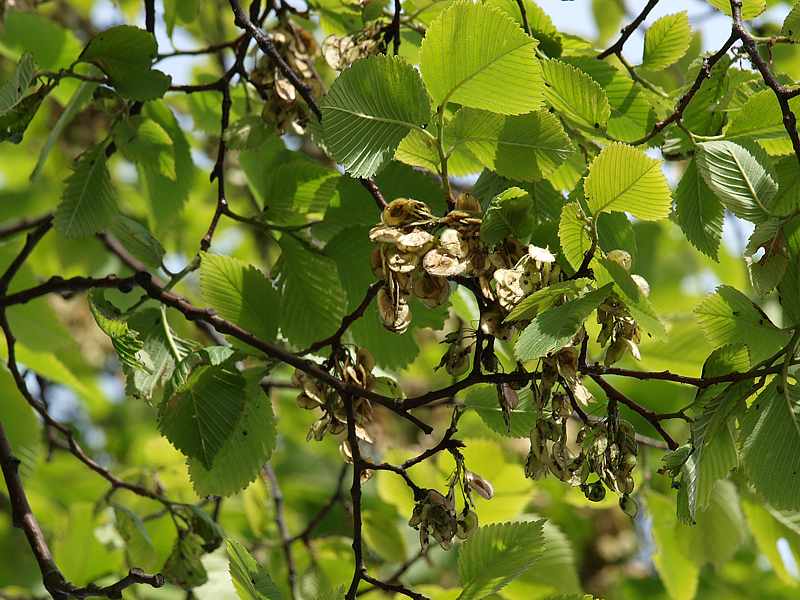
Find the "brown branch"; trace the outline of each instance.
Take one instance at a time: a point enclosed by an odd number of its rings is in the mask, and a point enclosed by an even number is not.
[[[520,14],[524,30],[530,37],[531,31],[528,20],[526,8],[523,0],[516,0]]]
[[[262,471],[269,482],[275,510],[275,514],[274,518],[279,534],[287,568],[287,575],[290,598],[294,599],[296,596],[296,569],[291,546],[291,541],[285,519],[284,510],[284,497],[272,465],[267,462]]]
[[[774,93],[779,104],[783,118],[783,124],[790,138],[796,158],[800,163],[800,136],[798,136],[796,116],[789,106],[789,99],[800,92],[800,88],[794,89],[788,88],[780,84],[759,52],[755,41],[744,25],[742,17],[742,0],[730,0],[733,22],[732,35],[736,35],[740,40],[752,63],[760,73],[764,82]]]
[[[352,580],[346,595],[346,600],[354,600],[361,580],[366,573],[363,560],[361,500],[361,479],[364,468],[360,452],[356,430],[356,422],[352,395],[342,394],[342,399],[346,410],[347,432],[347,438],[352,458],[353,468],[351,492],[353,527],[352,545],[355,565]]]
[[[608,397],[609,401],[617,401],[627,406],[647,420],[650,424],[659,434],[663,438],[670,450],[676,449],[678,445],[675,441],[666,431],[661,424],[658,414],[638,404],[620,392],[601,377],[596,375],[589,376],[602,388]]]
[[[99,278],[77,276],[67,279],[57,276],[53,276],[42,284],[11,294],[0,297],[0,305],[4,307],[26,303],[41,296],[52,293],[78,292],[96,288],[112,288],[125,292],[129,292],[135,283],[133,277],[120,278],[116,275],[112,274],[105,277]]]
[[[341,339],[353,323],[361,318],[383,285],[383,281],[372,283],[368,288],[364,298],[354,311],[343,317],[340,327],[330,336],[312,344],[307,348],[299,352],[298,355],[302,356],[316,352],[328,346],[337,346],[341,343]]]
[[[52,213],[48,213],[37,218],[25,218],[6,226],[0,228],[0,239],[12,236],[18,233],[29,229],[33,229],[52,221],[53,216]]]
[[[401,40],[400,20],[401,14],[401,0],[394,0],[394,8],[392,20],[390,26],[390,31],[392,32],[393,46],[393,53],[398,56]]]
[[[626,26],[621,30],[621,34],[615,43],[599,54],[597,58],[601,60],[613,55],[621,55],[624,45],[632,34],[643,22],[654,7],[658,4],[659,0],[648,0],[648,2],[639,14]]]

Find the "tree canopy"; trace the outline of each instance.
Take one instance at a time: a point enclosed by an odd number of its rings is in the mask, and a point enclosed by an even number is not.
[[[589,40],[557,27],[542,4],[529,0],[406,0],[96,1],[0,0],[0,466],[0,598],[72,598],[304,600],[407,597],[419,600],[748,599],[794,599],[800,583],[800,147],[796,116],[800,94],[800,5],[773,0],[709,0],[699,17],[658,1],[592,1],[597,37]],[[705,52],[701,20],[723,18],[728,38]],[[643,34],[641,57],[629,48]]]

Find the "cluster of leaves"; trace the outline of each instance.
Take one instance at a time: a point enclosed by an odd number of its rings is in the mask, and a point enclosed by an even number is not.
[[[96,27],[91,1],[65,8],[18,1],[0,15],[0,182],[0,326],[2,330],[0,441],[8,501],[0,494],[0,554],[21,558],[0,565],[0,591],[116,597],[134,583],[188,590],[197,598],[352,598],[367,591],[419,598],[580,598],[584,590],[607,597],[745,597],[757,585],[771,599],[796,594],[792,557],[800,557],[800,391],[795,376],[800,330],[800,153],[796,124],[800,3],[777,25],[761,19],[765,0],[708,0],[732,36],[720,50],[706,55],[685,11],[647,21],[641,61],[629,62],[625,42],[659,2],[652,0],[606,52],[624,17],[623,2],[593,2],[600,39],[588,40],[560,31],[533,0],[361,2],[314,0],[302,11],[285,3],[219,6],[186,0],[144,1],[144,26]],[[154,35],[161,20],[172,42],[191,37],[203,48],[165,51]],[[739,252],[722,242],[725,221],[750,233]],[[134,23],[143,3],[119,0],[121,16]],[[167,70],[179,56],[199,57],[186,72]],[[139,585],[125,594],[163,597]]]

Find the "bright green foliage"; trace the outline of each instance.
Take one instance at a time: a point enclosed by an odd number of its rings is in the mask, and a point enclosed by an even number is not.
[[[781,30],[781,35],[787,36],[793,39],[798,39],[800,36],[800,5],[796,1],[791,10],[784,20]]]
[[[724,207],[717,197],[709,188],[698,171],[696,163],[693,159],[688,165],[674,193],[675,204],[675,212],[677,220],[687,239],[700,251],[717,261],[720,241],[722,235]]]
[[[468,542],[463,545],[459,553],[459,573],[464,590],[458,597],[459,600],[476,600],[487,597],[503,588],[512,580],[533,566],[546,550],[542,545],[542,521],[525,523],[509,523],[497,524],[481,527]]]
[[[463,146],[484,166],[505,177],[525,181],[539,180],[549,175],[572,153],[573,148],[558,119],[549,112],[542,110],[526,115],[508,117],[468,108],[461,108],[445,129],[445,144],[449,152]]]
[[[613,143],[605,147],[589,167],[589,174],[584,182],[588,206],[593,214],[611,210],[625,211],[640,219],[657,220],[666,217],[669,213],[671,201],[669,186],[657,160],[649,157],[639,150],[624,144]]]
[[[778,189],[773,176],[754,155],[740,145],[726,141],[713,141],[700,144],[697,156],[697,168],[708,186],[716,195],[726,208],[738,216],[758,223],[767,219],[771,213],[770,204]]]
[[[765,11],[767,3],[766,0],[742,0],[742,7],[741,14],[744,19],[752,19],[760,15]],[[727,15],[731,15],[731,5],[729,0],[708,0],[709,4],[710,4]]]
[[[263,339],[271,340],[276,337],[277,325],[278,295],[269,279],[254,266],[246,265],[235,258],[205,253],[201,257],[200,283],[204,301],[222,316]]]
[[[597,133],[605,128],[611,113],[610,107],[607,96],[601,87],[590,77],[575,67],[555,59],[550,59],[542,62],[545,81],[544,93],[548,104],[581,127]]]
[[[513,115],[531,112],[541,107],[542,72],[534,53],[537,42],[523,32],[518,25],[502,12],[486,5],[460,2],[452,5],[428,28],[420,54],[420,68],[427,88],[435,106],[442,106],[449,102],[502,114]],[[470,44],[462,43],[469,38]]]
[[[773,382],[755,399],[753,407],[757,415],[755,425],[750,433],[744,440],[743,450],[744,462],[748,475],[759,495],[777,509],[796,510],[800,509],[800,499],[795,492],[797,488],[797,479],[800,475],[800,416],[798,416],[800,395],[797,386],[788,386],[781,390],[780,382]]]
[[[103,143],[87,151],[76,161],[73,172],[65,182],[62,199],[55,212],[54,225],[67,238],[80,238],[95,234],[112,223],[118,213],[116,194],[106,162],[105,152],[106,148]]]
[[[646,32],[645,37],[642,65],[646,69],[656,71],[665,69],[681,59],[689,48],[691,37],[691,30],[689,23],[688,14],[684,12],[664,16],[653,23]]]
[[[135,369],[143,368],[139,354],[143,347],[143,343],[135,330],[130,329],[123,316],[105,297],[103,290],[94,290],[90,295],[90,308],[95,320],[102,331],[111,338],[112,343],[121,363],[125,366]]]
[[[694,310],[698,322],[711,342],[719,346],[730,344],[745,343],[750,350],[751,362],[755,364],[773,354],[788,341],[787,332],[779,330],[770,320],[765,313],[740,292],[729,286],[720,286],[715,293],[706,297]]]
[[[5,82],[0,88],[0,115],[3,115],[16,106],[23,98],[33,78],[35,66],[34,60],[32,54],[26,53],[21,57],[13,75],[11,79]]]
[[[338,79],[320,103],[323,116],[323,133],[326,146],[335,158],[354,176],[367,177],[376,173],[393,155],[400,141],[413,129],[419,129],[427,124],[430,114],[429,101],[421,80],[415,69],[400,58],[374,57],[357,62]],[[361,137],[359,145],[352,144],[352,140],[355,133]]]
[[[280,600],[282,596],[267,572],[257,563],[244,546],[229,538],[226,542],[226,548],[229,559],[230,574],[240,600]]]
[[[560,348],[567,344],[578,331],[581,325],[608,295],[611,289],[607,286],[600,289],[592,291],[579,298],[550,309],[537,315],[521,334],[515,345],[515,355],[520,360],[533,360],[544,356],[555,349]]]
[[[157,46],[153,35],[141,29],[126,25],[120,25],[100,33],[91,40],[79,57],[80,61],[92,63],[104,71],[120,94],[128,98],[141,101],[151,100],[162,97],[171,83],[171,78],[159,70],[151,70],[150,66],[157,53]]]
[[[575,295],[592,282],[587,278],[578,278],[570,280],[554,284],[533,293],[526,297],[511,310],[505,320],[510,321],[527,320],[536,316],[536,314],[550,307],[556,302],[565,294],[571,294]]]
[[[653,535],[658,550],[653,557],[654,563],[670,595],[673,600],[690,600],[694,598],[696,593],[699,575],[699,567],[684,555],[680,547],[677,530],[677,522],[673,504],[669,498],[656,493],[652,492],[647,494],[647,505],[649,512],[653,519]]]

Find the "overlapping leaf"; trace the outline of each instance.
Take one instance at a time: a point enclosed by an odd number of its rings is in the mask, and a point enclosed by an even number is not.
[[[326,146],[336,160],[342,164],[354,177],[371,177],[391,158],[403,138],[413,129],[419,129],[427,124],[430,114],[430,104],[422,82],[416,70],[399,57],[375,56],[357,62],[338,77],[320,104],[323,117],[322,128]]]
[[[33,57],[30,53],[25,53],[21,57],[11,78],[0,86],[0,115],[4,114],[16,106],[23,98],[33,78],[35,70],[35,63]]]
[[[601,86],[589,76],[573,66],[555,59],[551,59],[541,62],[546,83],[544,89],[545,98],[549,104],[564,116],[584,128],[599,133],[606,127],[611,111],[608,99]]]
[[[685,54],[689,47],[691,39],[691,30],[687,13],[684,11],[679,13],[663,16],[656,21],[646,30],[642,66],[647,69],[656,71],[664,69],[675,63]]]
[[[541,107],[543,99],[541,93],[543,85],[541,68],[534,54],[537,41],[529,36],[505,13],[489,5],[458,2],[447,9],[429,27],[420,53],[420,69],[428,90],[436,106],[452,102],[465,106],[508,115],[528,113]]]
[[[721,203],[708,187],[698,172],[695,161],[693,159],[687,167],[679,184],[674,193],[676,218],[687,239],[701,252],[714,259],[718,260],[718,250],[723,228],[724,209]]]

